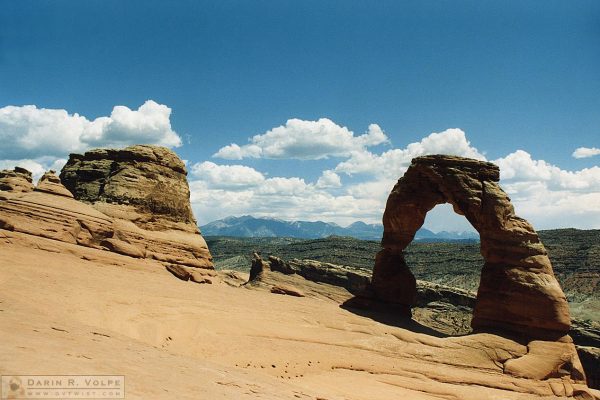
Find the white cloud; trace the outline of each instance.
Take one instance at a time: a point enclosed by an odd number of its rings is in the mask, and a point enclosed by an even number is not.
[[[262,153],[262,149],[256,145],[249,145],[243,146],[243,148],[236,144],[234,143],[229,145],[222,148],[216,153],[212,156],[215,157],[232,160],[240,160],[244,158],[260,158]]]
[[[515,183],[507,183],[502,185],[513,201],[517,215],[527,219],[537,229],[571,228],[588,229],[598,229],[600,225],[600,193],[576,193],[569,191],[556,191],[549,189],[547,185],[539,182],[519,182]]]
[[[377,155],[365,150],[352,152],[348,159],[338,164],[334,171],[349,174],[370,174],[376,176],[394,177],[398,178],[404,173],[414,157],[432,154],[447,154],[485,160],[485,156],[468,141],[464,132],[459,129],[449,129],[439,133],[432,133],[418,142],[410,143],[403,149],[392,149]]]
[[[357,137],[329,121],[331,125],[343,130],[342,149],[336,152],[327,148],[327,142],[319,144],[324,148],[318,152],[313,148],[301,147],[299,138],[312,136],[295,134],[289,123],[252,139],[248,146],[229,146],[227,150],[240,159],[250,156],[280,158],[310,158],[315,159],[333,156],[345,157],[335,168],[324,170],[316,182],[310,183],[299,177],[286,178],[280,177],[268,178],[260,172],[244,166],[222,166],[225,177],[217,179],[226,183],[228,179],[245,184],[229,189],[224,187],[230,183],[217,185],[212,174],[194,174],[198,181],[192,183],[193,204],[201,223],[231,215],[249,214],[287,219],[320,220],[337,222],[342,225],[359,220],[370,222],[380,222],[388,195],[399,177],[403,175],[414,157],[430,154],[449,154],[485,160],[485,155],[470,143],[462,129],[450,129],[429,135],[402,148],[394,148],[378,153],[369,151],[367,147],[388,139],[378,127],[372,126],[367,134]],[[511,197],[518,216],[528,219],[537,230],[561,227],[600,228],[600,166],[574,171],[564,170],[543,160],[535,160],[524,150],[518,150],[494,161],[501,168],[501,185]],[[462,217],[454,216],[451,207],[440,206],[427,215],[426,226],[435,230],[467,230],[470,224]],[[353,175],[352,182],[342,186],[340,174]],[[231,168],[246,168],[243,180]],[[280,130],[293,134],[287,140],[284,134],[267,135]],[[325,138],[338,134],[322,133]],[[307,121],[299,121],[301,127]],[[269,148],[267,137],[271,139]]]
[[[501,179],[506,180],[517,179],[521,181],[536,180],[547,180],[551,178],[551,172],[552,166],[548,164],[543,160],[535,161],[531,158],[530,154],[522,150],[518,150],[502,158],[492,161],[500,167]]]
[[[342,225],[347,225],[359,219],[369,222],[380,222],[383,211],[381,202],[371,199],[357,199],[348,195],[335,196],[312,185],[304,183],[301,179],[293,180],[274,178],[268,181],[259,189],[248,188],[234,191],[210,189],[203,181],[191,181],[192,203],[197,219],[201,225],[211,221],[233,215],[248,215],[273,217],[287,220],[319,220],[336,222]]]
[[[516,182],[536,182],[543,183],[546,189],[556,191],[590,192],[600,191],[600,167],[596,166],[576,171],[569,171],[563,170],[542,160],[533,160],[530,154],[522,150],[518,150],[502,158],[492,161],[500,167],[502,181],[507,183]]]
[[[308,121],[297,119],[289,119],[284,126],[276,127],[262,134],[252,137],[248,145],[240,146],[235,143],[221,148],[213,157],[240,160],[246,158],[291,159],[314,160],[323,159],[331,157],[345,157],[356,151],[388,142],[388,138],[378,125],[374,124],[369,125],[367,133],[355,137],[353,132],[344,127],[338,125],[326,118],[322,118],[316,121]]]
[[[100,117],[90,123],[83,132],[81,138],[84,143],[89,146],[120,146],[132,144],[154,144],[169,147],[179,147],[182,143],[181,138],[172,129],[170,121],[171,109],[165,105],[160,104],[148,99],[138,110],[132,110],[125,106],[115,106],[112,111],[110,117]]]
[[[596,148],[594,147],[590,148],[584,147],[578,147],[572,154],[573,157],[578,159],[592,157],[596,155],[600,155],[600,148]]]
[[[255,136],[245,145],[232,144],[220,149],[214,156],[231,159],[256,158],[318,160],[334,157],[341,158],[335,167],[324,170],[316,182],[308,182],[302,177],[270,177],[265,173],[244,165],[221,165],[208,161],[190,164],[190,183],[193,206],[201,223],[228,216],[248,214],[286,219],[319,220],[333,221],[343,225],[359,220],[370,222],[380,222],[387,197],[397,180],[406,170],[414,157],[430,154],[449,154],[485,160],[485,155],[470,143],[462,129],[451,129],[431,134],[416,142],[377,153],[372,147],[389,143],[388,137],[378,125],[372,123],[365,134],[356,136],[347,128],[324,118],[317,121],[290,120],[284,125]],[[0,169],[12,168],[17,165],[29,169],[37,180],[47,169],[60,170],[69,152],[81,152],[91,147],[120,146],[136,143],[148,143],[174,147],[181,146],[181,139],[172,129],[170,121],[171,109],[150,100],[135,110],[122,106],[115,106],[110,115],[92,120],[63,110],[44,109],[31,106],[0,108]],[[566,170],[543,160],[537,160],[524,150],[518,150],[494,161],[501,169],[501,185],[512,198],[517,214],[529,220],[538,229],[562,227],[600,228],[600,166],[573,171]],[[427,218],[431,226],[442,227],[447,220],[447,207]],[[600,154],[600,149],[580,147],[572,153],[576,159]],[[341,175],[352,176],[343,187]]]
[[[191,168],[191,175],[199,178],[212,188],[216,188],[220,189],[227,188],[242,188],[256,186],[264,182],[265,178],[263,174],[250,167],[239,165],[218,165],[208,161],[194,164]]]
[[[77,114],[69,115],[65,110],[39,109],[31,104],[23,107],[7,106],[0,109],[0,139],[2,143],[0,150],[0,158],[7,159],[35,158],[43,156],[62,156],[74,151],[78,151],[83,147],[80,138],[85,126],[90,122]]]
[[[266,179],[262,185],[257,188],[256,193],[263,195],[291,196],[293,197],[298,196],[302,196],[312,191],[313,187],[306,184],[304,179],[293,177],[291,178],[277,177]]]
[[[297,177],[277,177],[267,178],[259,172],[249,167],[238,165],[219,165],[209,162],[195,164],[192,168],[190,187],[192,204],[200,224],[232,215],[251,214],[257,216],[267,216],[290,220],[324,220],[347,224],[354,222],[359,217],[370,222],[379,221],[383,210],[383,203],[381,199],[375,200],[371,198],[357,199],[347,193],[337,196],[327,192],[330,187],[338,187],[339,176],[331,171],[325,171],[317,183],[307,183],[304,179]]]
[[[287,219],[322,220],[332,221],[341,224],[350,223],[359,219],[368,222],[380,222],[387,198],[396,181],[405,171],[413,157],[428,154],[441,153],[486,159],[477,149],[471,146],[462,130],[450,129],[440,133],[432,133],[419,142],[409,144],[405,149],[392,149],[377,155],[367,151],[366,147],[386,142],[387,138],[378,125],[371,125],[367,134],[356,137],[349,131],[328,120],[325,126],[339,128],[344,132],[326,133],[321,134],[328,140],[337,135],[344,138],[341,142],[343,149],[337,152],[338,157],[345,154],[346,160],[338,164],[335,170],[325,170],[315,183],[307,183],[301,178],[287,178],[277,177],[256,181],[254,185],[247,185],[233,188],[227,179],[239,181],[232,169],[249,168],[245,175],[263,174],[249,167],[235,166],[218,166],[213,163],[202,163],[203,167],[221,168],[224,176],[219,178],[221,185],[216,185],[213,170],[203,175],[200,170],[192,168],[192,173],[199,181],[191,185],[202,190],[202,194],[192,189],[195,209],[201,222],[233,215],[249,214]],[[279,130],[295,125],[290,122],[284,127],[278,127],[268,132],[277,132],[278,139],[271,142],[278,150],[267,149],[265,135],[261,135],[260,139],[252,138],[252,144],[245,148],[235,145],[220,150],[222,156],[225,151],[240,158],[247,156],[246,150],[264,156],[265,151],[289,158],[298,158],[299,153],[305,156],[309,153],[299,151],[298,135],[293,134],[289,142],[285,142],[283,134],[279,135]],[[342,187],[339,173],[352,174],[363,174],[370,176],[368,180]],[[333,150],[321,149],[319,155],[334,155]],[[309,121],[308,126],[315,128],[317,123]],[[313,148],[310,154],[316,158],[317,153]],[[306,121],[294,120],[303,126]],[[336,195],[329,191],[336,188]],[[232,189],[225,191],[225,185]]]
[[[319,188],[334,188],[341,187],[342,185],[340,176],[334,172],[330,170],[325,170],[322,174],[317,181],[316,186]]]
[[[380,177],[376,179],[349,185],[346,190],[348,194],[357,199],[375,199],[381,203],[383,207],[387,198],[400,176],[395,179],[388,179],[384,177]]]
[[[7,106],[0,109],[0,159],[35,159],[46,156],[65,157],[71,152],[81,152],[92,147],[117,147],[132,144],[155,144],[170,147],[181,146],[181,139],[171,128],[170,119],[171,109],[149,99],[135,111],[123,106],[114,106],[110,117],[100,117],[91,121],[77,113],[69,114],[66,110],[38,108],[34,105],[18,106]]]
[[[592,228],[600,228],[600,167],[596,166],[576,171],[570,171],[564,170],[543,160],[534,160],[528,152],[522,150],[518,150],[505,157],[492,161],[500,167],[501,175],[501,185],[511,197],[518,215],[527,219],[533,224],[536,229],[546,229],[563,227]]]

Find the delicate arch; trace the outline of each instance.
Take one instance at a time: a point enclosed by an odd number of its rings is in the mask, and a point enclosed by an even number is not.
[[[476,330],[489,329],[501,329],[541,338],[563,336],[570,329],[570,316],[566,298],[553,274],[552,267],[546,251],[533,227],[525,220],[516,216],[509,198],[499,185],[499,168],[494,164],[461,157],[435,155],[415,158],[405,174],[396,184],[389,196],[383,218],[384,230],[382,242],[383,249],[377,255],[373,272],[372,287],[376,298],[403,306],[409,314],[416,292],[415,279],[405,262],[403,252],[424,222],[426,214],[439,203],[450,203],[457,214],[464,215],[479,233],[481,240],[481,252],[484,262],[471,326]]]

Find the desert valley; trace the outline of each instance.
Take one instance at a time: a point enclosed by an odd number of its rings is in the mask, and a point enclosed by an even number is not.
[[[30,172],[22,168],[0,171],[0,358],[0,375],[104,375],[125,376],[124,399],[312,399],[316,400],[377,399],[600,399],[600,328],[598,314],[599,257],[598,231],[536,232],[529,223],[515,214],[511,201],[499,185],[499,168],[494,164],[460,157],[433,155],[416,158],[392,190],[383,217],[384,230],[382,244],[338,237],[309,241],[286,239],[245,241],[234,238],[203,238],[191,207],[186,165],[173,151],[160,146],[139,145],[118,149],[98,149],[71,155],[59,174],[48,170],[35,185]],[[411,243],[427,212],[439,203],[449,203],[479,231],[480,243]],[[17,386],[2,387],[2,398],[20,398]]]

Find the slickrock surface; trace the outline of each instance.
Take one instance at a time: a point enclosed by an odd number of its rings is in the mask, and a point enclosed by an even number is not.
[[[61,175],[70,185],[66,188],[52,171],[43,175],[34,191],[25,191],[28,174],[18,171],[0,173],[0,184],[4,189],[0,191],[0,228],[85,246],[107,250],[135,258],[148,258],[160,261],[165,265],[178,265],[198,270],[194,272],[197,281],[208,279],[215,276],[211,255],[195,224],[189,200],[189,192],[184,165],[173,152],[165,148],[153,146],[134,146],[121,150],[94,150],[83,155],[72,155]],[[88,180],[106,172],[105,181]],[[107,171],[100,169],[107,166],[111,168]]]
[[[403,251],[413,239],[415,233],[423,224],[426,214],[437,204],[450,203],[456,212],[465,216],[481,236],[481,251],[484,261],[472,323],[474,330],[505,330],[533,338],[558,339],[569,331],[570,319],[567,301],[555,277],[545,249],[533,227],[525,220],[516,216],[509,198],[499,185],[499,169],[495,164],[459,157],[436,155],[415,158],[406,173],[401,177],[389,196],[383,218],[384,232],[382,243],[384,249],[378,253],[373,273],[372,285],[377,299],[403,306],[403,311],[408,314],[415,298],[416,286],[415,278],[406,264]]]
[[[477,334],[460,337],[436,337],[418,324],[392,325],[377,322],[374,315],[361,315],[339,307],[339,303],[323,297],[297,297],[231,287],[224,284],[198,285],[173,278],[157,260],[130,257],[111,252],[0,228],[0,374],[124,374],[126,399],[284,399],[373,400],[406,399],[426,400],[537,399],[594,399],[594,393],[577,378],[577,360],[566,343],[546,342],[519,343],[493,334]],[[285,277],[298,276],[271,272]],[[74,200],[54,195],[64,201]]]
[[[475,304],[475,293],[460,289],[423,281],[417,281],[415,300],[412,312],[412,320],[405,318],[398,314],[396,309],[376,303],[371,303],[364,297],[358,297],[361,301],[358,305],[352,294],[362,293],[370,287],[370,277],[364,273],[343,266],[311,260],[296,260],[286,261],[278,257],[270,256],[265,261],[255,252],[246,288],[302,297],[306,296],[323,299],[330,299],[344,304],[343,307],[389,324],[406,326],[410,329],[422,330],[436,336],[444,337],[471,333],[470,325]],[[566,362],[564,367],[565,371],[573,367],[572,362],[578,366],[571,372],[576,376],[581,377],[585,374],[589,387],[596,387],[598,371],[597,361],[598,353],[596,347],[575,346],[566,338],[566,342],[559,345],[564,348],[564,354],[570,361]],[[577,322],[578,330],[571,330],[577,339],[576,343],[588,346],[599,346],[600,340],[594,334],[594,329],[589,326],[582,326]],[[580,356],[582,366],[579,366],[576,353]]]

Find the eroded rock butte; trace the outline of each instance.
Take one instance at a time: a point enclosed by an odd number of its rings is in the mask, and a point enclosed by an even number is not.
[[[30,173],[20,168],[0,172],[0,215],[0,228],[84,246],[102,249],[137,258],[155,259],[167,266],[177,265],[184,269],[188,268],[198,282],[205,279],[197,275],[201,270],[208,280],[215,276],[211,255],[197,227],[191,208],[185,166],[175,153],[163,147],[139,145],[120,150],[106,149],[93,150],[82,155],[72,153],[59,178],[53,171],[46,172],[34,189]]]

